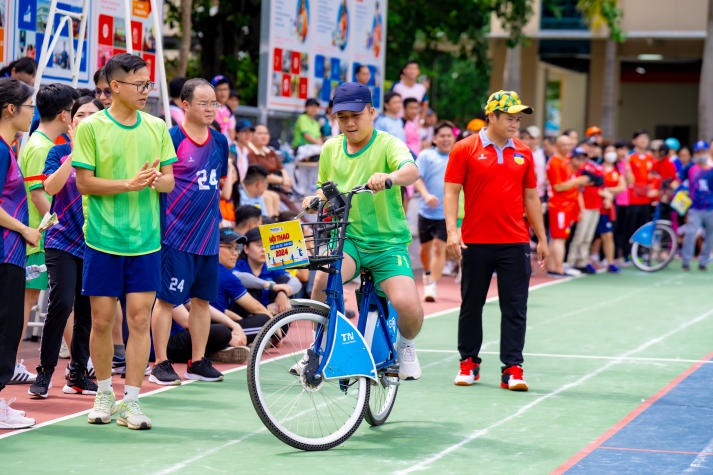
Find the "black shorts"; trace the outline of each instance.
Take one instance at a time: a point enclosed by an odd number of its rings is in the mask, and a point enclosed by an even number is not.
[[[421,243],[429,242],[435,238],[445,242],[447,241],[447,233],[445,220],[435,220],[424,217],[420,215],[418,217],[418,225],[419,239]]]

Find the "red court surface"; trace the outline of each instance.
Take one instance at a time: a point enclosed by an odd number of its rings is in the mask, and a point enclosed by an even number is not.
[[[53,375],[52,386],[47,399],[35,399],[26,392],[30,386],[26,384],[16,385],[8,385],[0,394],[7,400],[15,399],[13,408],[26,410],[28,417],[35,418],[38,424],[90,409],[93,403],[93,396],[69,395],[63,393],[62,388],[65,382],[64,374],[68,359],[60,359],[59,364]],[[438,296],[437,301],[432,303],[423,302],[424,311],[427,315],[449,309],[458,308],[460,304],[460,287],[452,276],[444,276],[438,286]],[[30,372],[35,372],[35,368],[39,363],[39,342],[26,340],[22,342],[19,355]],[[345,288],[345,305],[349,308],[355,308],[354,290],[356,286],[349,283]],[[542,270],[537,269],[531,280],[531,285],[536,285],[550,280]],[[117,395],[123,394],[124,380],[115,374],[113,378],[113,386]],[[150,382],[146,376],[142,389],[142,393],[154,391],[163,387]],[[496,281],[494,277],[487,297],[492,297],[497,295]],[[215,363],[216,368],[222,371],[237,367],[237,365]],[[185,372],[186,364],[176,363],[173,367],[180,376]],[[420,272],[415,276],[420,295],[423,294],[422,278]],[[12,431],[3,431],[3,435]]]

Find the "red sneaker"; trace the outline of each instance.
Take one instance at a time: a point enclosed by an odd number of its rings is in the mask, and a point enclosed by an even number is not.
[[[528,386],[524,379],[522,366],[514,365],[502,369],[501,387],[513,391],[528,391]]]
[[[460,361],[460,370],[455,379],[454,382],[455,385],[464,386],[468,386],[473,385],[475,381],[479,380],[479,370],[480,366],[478,363],[474,363],[471,357],[469,357],[464,360]]]

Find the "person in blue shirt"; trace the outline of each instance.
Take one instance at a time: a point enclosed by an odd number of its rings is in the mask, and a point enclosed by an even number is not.
[[[434,141],[436,146],[422,151],[418,157],[417,162],[420,178],[414,184],[415,188],[421,195],[419,210],[418,223],[420,246],[420,256],[424,271],[424,300],[428,302],[435,302],[437,292],[437,284],[441,276],[445,264],[447,235],[443,205],[445,171],[449,155],[455,141],[454,131],[454,123],[443,121],[434,126]]]
[[[152,315],[152,336],[156,358],[149,380],[160,385],[177,385],[181,382],[166,354],[173,307],[183,304],[189,297],[191,302],[189,318],[193,344],[192,358],[184,375],[188,380],[221,381],[224,376],[205,357],[205,348],[210,326],[209,303],[218,293],[218,258],[220,214],[221,181],[227,174],[229,149],[227,138],[208,126],[214,121],[217,104],[214,87],[204,79],[196,78],[185,81],[180,96],[185,113],[184,122],[173,127],[169,130],[178,159],[173,166],[175,186],[172,191],[161,196],[162,244],[161,251],[162,283]]]

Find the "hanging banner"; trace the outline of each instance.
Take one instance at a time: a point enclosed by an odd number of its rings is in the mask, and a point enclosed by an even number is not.
[[[270,110],[301,111],[307,98],[317,98],[324,107],[332,97],[334,89],[343,81],[355,81],[355,70],[361,65],[366,65],[372,74],[369,83],[375,107],[380,107],[383,85],[385,30],[387,0],[273,0],[269,6],[269,31],[260,36],[268,38],[269,66],[266,83],[265,106]]]

